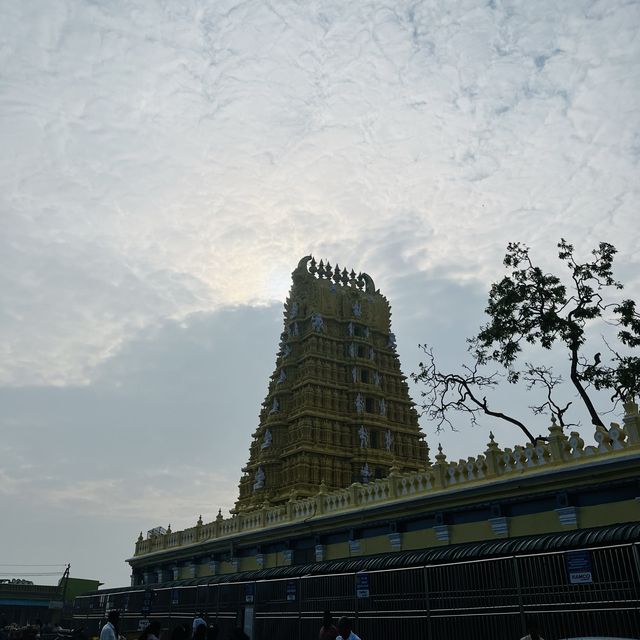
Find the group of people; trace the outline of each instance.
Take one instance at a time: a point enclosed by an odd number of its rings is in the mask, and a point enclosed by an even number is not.
[[[207,625],[203,614],[197,614],[194,619],[190,628],[185,624],[178,624],[166,638],[173,640],[217,640],[219,628],[215,625]],[[100,640],[125,640],[119,632],[119,624],[120,616],[119,611],[115,610],[109,612],[106,624],[101,628]],[[161,624],[158,620],[151,620],[141,633],[138,640],[160,640],[162,631]],[[249,640],[247,635],[240,628],[236,628],[232,632],[229,640]],[[161,640],[166,640],[164,635]]]
[[[176,627],[171,634],[171,640],[217,640],[218,630],[215,625],[208,626],[202,613],[195,616],[190,629],[183,624]],[[353,631],[351,620],[346,617],[341,617],[335,626],[330,611],[325,611],[319,635],[319,640],[361,640]],[[101,628],[100,640],[122,640],[119,630],[120,611],[114,610],[109,612],[106,624]],[[161,632],[161,623],[152,619],[142,632],[138,640],[160,640]],[[232,631],[230,640],[250,640],[240,627]]]
[[[347,617],[342,617],[338,620],[337,625],[334,625],[330,611],[324,611],[323,622],[319,634],[319,640],[362,640],[353,632],[351,620]]]
[[[361,640],[359,636],[354,633],[352,622],[348,617],[341,617],[335,625],[331,613],[328,609],[324,612],[322,626],[320,627],[318,640]],[[187,625],[178,625],[171,634],[171,640],[217,640],[218,628],[214,625],[207,625],[203,613],[195,616],[190,629]],[[103,627],[100,634],[100,640],[122,640],[118,630],[119,616],[119,611],[110,611],[107,622]],[[137,640],[160,640],[161,628],[160,622],[156,620],[151,620]],[[521,640],[542,640],[539,634],[537,625],[532,620],[528,626],[528,635]],[[236,628],[231,633],[230,640],[250,640],[241,628]]]

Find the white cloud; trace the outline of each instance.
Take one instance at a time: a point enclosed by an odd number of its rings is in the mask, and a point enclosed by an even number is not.
[[[75,481],[48,489],[40,488],[33,501],[48,503],[54,508],[61,508],[91,517],[99,516],[111,519],[156,522],[171,523],[174,528],[192,526],[199,513],[205,508],[205,518],[212,520],[215,514],[214,506],[228,511],[233,505],[238,484],[222,473],[199,471],[184,465],[164,474],[148,473],[143,476],[128,473],[125,477]]]
[[[403,229],[400,247],[414,270],[444,270],[453,279],[488,281],[498,270],[500,255],[507,240],[524,239],[548,255],[550,243],[563,234],[585,248],[604,238],[618,244],[624,260],[633,265],[638,238],[634,218],[637,199],[638,63],[638,5],[619,3],[434,3],[284,5],[277,10],[262,3],[142,2],[80,3],[60,1],[45,4],[5,3],[0,56],[5,75],[0,92],[1,131],[6,150],[0,169],[2,220],[2,383],[15,385],[87,383],[94,368],[140,327],[223,305],[261,302],[285,296],[289,271],[301,255],[331,247],[331,258],[378,275],[389,264],[386,239],[392,229]]]

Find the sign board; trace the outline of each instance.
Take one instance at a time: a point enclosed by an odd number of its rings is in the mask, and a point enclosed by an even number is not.
[[[593,584],[593,576],[590,552],[587,551],[566,552],[565,557],[566,566],[570,584]]]
[[[251,640],[253,639],[253,629],[254,611],[254,607],[245,607],[244,614],[244,623],[243,628],[244,632],[249,638]]]
[[[254,601],[254,589],[255,585],[251,583],[252,584],[245,584],[245,602],[248,603],[253,603]]]
[[[143,604],[141,608],[141,612],[144,617],[147,617],[150,613],[154,596],[154,591],[150,589],[145,591],[143,599]]]
[[[288,602],[296,601],[297,597],[297,586],[296,582],[292,581],[288,581],[286,585],[286,598]]]
[[[49,603],[48,607],[50,610],[53,609],[63,609],[64,604],[63,601],[59,600],[51,600]]]
[[[138,631],[143,631],[146,629],[149,624],[149,620],[145,619],[140,619],[138,623]]]
[[[177,589],[172,589],[171,594],[171,605],[175,605],[179,604],[179,590]]]
[[[370,594],[369,585],[369,575],[366,573],[357,573],[356,576],[356,594],[357,598],[368,598]]]

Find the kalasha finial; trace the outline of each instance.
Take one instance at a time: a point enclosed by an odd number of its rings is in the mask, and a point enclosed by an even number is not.
[[[314,257],[312,257],[310,263],[308,270],[313,276],[318,270],[316,265],[316,261]]]
[[[495,437],[492,431],[490,431],[489,436],[489,441],[487,444],[487,448],[490,450],[498,450],[499,448],[498,444],[495,441]]]
[[[332,275],[332,271],[333,269],[329,261],[327,261],[325,267],[325,277],[328,279],[330,279]]]
[[[349,276],[347,271],[346,268],[342,270],[341,279],[343,285],[346,286],[349,284]]]
[[[318,265],[318,269],[317,271],[319,278],[323,278],[325,274],[325,269],[324,264],[322,259],[321,259]]]
[[[197,522],[198,527],[203,525],[202,517],[200,514]]]
[[[444,464],[446,461],[446,456],[443,452],[443,448],[440,442],[438,445],[438,453],[435,457],[436,461],[440,464]]]

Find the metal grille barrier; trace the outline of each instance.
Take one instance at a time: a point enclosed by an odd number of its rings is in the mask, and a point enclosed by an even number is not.
[[[252,619],[253,640],[316,639],[324,610],[330,608],[335,618],[345,614],[354,619],[355,631],[365,640],[387,640],[394,637],[409,640],[473,638],[479,640],[512,640],[525,635],[525,620],[535,618],[545,639],[603,635],[640,639],[640,557],[638,542],[578,549],[590,562],[589,578],[575,585],[569,575],[568,555],[577,551],[556,551],[397,568],[295,576],[239,582],[217,577],[215,583],[156,588],[150,618],[159,618],[168,629],[202,611],[221,628],[220,640],[224,640],[234,627],[244,625],[246,615]],[[78,597],[73,616],[89,630],[97,629],[108,608],[116,607],[124,611],[124,631],[136,630],[147,590],[135,589]]]

